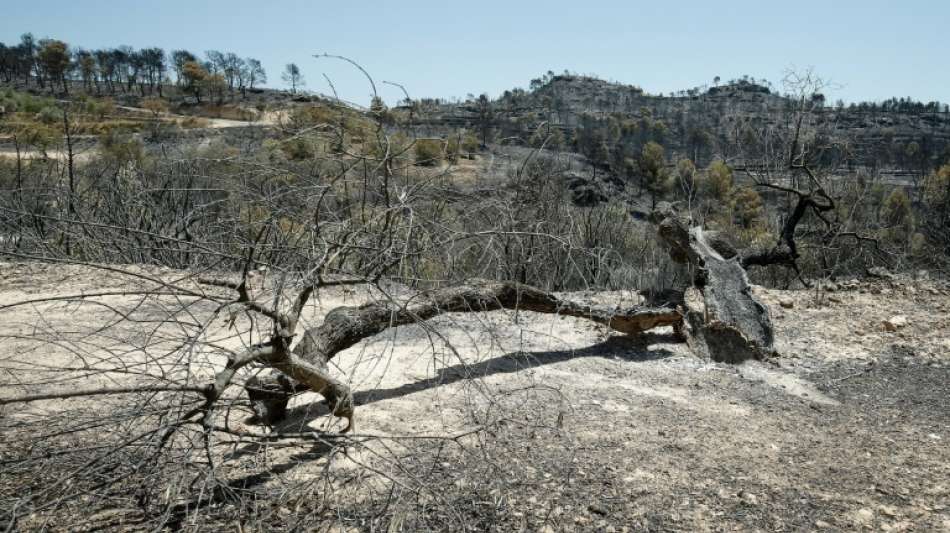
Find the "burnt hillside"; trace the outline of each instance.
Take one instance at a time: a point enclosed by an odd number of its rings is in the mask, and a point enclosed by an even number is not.
[[[516,89],[506,91],[499,99],[473,98],[461,103],[446,103],[432,100],[419,102],[421,123],[437,131],[454,128],[489,130],[494,139],[520,138],[528,142],[539,127],[561,129],[565,139],[564,147],[583,153],[596,163],[607,154],[597,154],[600,143],[606,143],[609,149],[623,152],[618,160],[636,154],[645,142],[656,141],[676,156],[689,158],[702,166],[717,158],[732,159],[740,155],[739,145],[769,129],[786,125],[798,101],[761,84],[743,80],[703,89],[693,89],[668,96],[648,94],[638,87],[610,82],[587,76],[557,75],[534,81],[530,90]],[[843,104],[829,105],[822,94],[814,94],[814,112],[819,129],[830,130],[849,148],[848,166],[920,173],[928,172],[950,157],[950,116],[945,105],[935,102],[924,104],[906,99],[893,99],[880,103]]]

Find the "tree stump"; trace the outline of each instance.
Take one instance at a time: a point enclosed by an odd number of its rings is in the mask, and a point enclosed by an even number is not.
[[[701,356],[720,362],[737,363],[750,359],[760,359],[774,354],[774,332],[768,308],[754,294],[738,255],[720,236],[711,235],[699,227],[687,228],[686,223],[676,215],[669,206],[663,206],[655,218],[659,220],[658,233],[668,247],[672,260],[696,267],[695,287],[687,291],[684,300],[684,322],[683,333],[691,349]]]

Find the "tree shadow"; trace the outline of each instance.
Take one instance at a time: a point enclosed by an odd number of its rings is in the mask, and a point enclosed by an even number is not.
[[[354,402],[357,407],[404,396],[425,390],[448,385],[461,381],[484,378],[492,375],[507,374],[584,357],[598,357],[613,358],[631,362],[644,362],[669,358],[674,353],[665,348],[650,349],[651,344],[681,342],[673,333],[661,334],[648,332],[634,336],[612,336],[602,342],[585,348],[534,352],[517,351],[473,364],[462,363],[442,368],[431,377],[392,388],[358,391],[354,393]],[[278,431],[297,430],[319,417],[330,414],[324,403],[311,403],[290,409],[285,420],[274,428]]]
[[[673,333],[661,334],[647,332],[634,336],[612,336],[602,342],[585,348],[534,352],[517,351],[473,364],[460,363],[441,369],[432,377],[388,389],[377,389],[355,392],[354,399],[357,407],[467,380],[477,379],[500,374],[509,374],[528,369],[585,357],[601,357],[618,359],[630,362],[645,362],[669,358],[674,353],[665,348],[650,349],[650,344],[665,343],[677,343],[681,340]],[[312,461],[326,456],[333,449],[329,443],[318,443],[312,448],[294,455],[264,471],[233,480],[228,487],[235,490],[249,490],[295,467],[303,461]],[[286,419],[272,428],[275,434],[304,430],[311,421],[329,414],[327,406],[322,403],[312,402],[289,410]],[[236,457],[253,453],[267,444],[259,443],[246,446],[236,452]]]

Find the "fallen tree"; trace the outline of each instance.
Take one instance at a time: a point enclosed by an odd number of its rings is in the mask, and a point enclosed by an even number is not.
[[[372,303],[357,307],[339,307],[330,312],[321,325],[305,331],[302,338],[292,350],[287,349],[293,329],[285,340],[270,343],[278,349],[269,352],[261,360],[279,372],[261,374],[250,379],[245,387],[259,421],[270,425],[285,418],[289,398],[307,389],[323,395],[332,413],[349,421],[343,433],[352,429],[354,406],[350,387],[329,373],[328,363],[338,353],[389,328],[424,321],[444,313],[491,311],[501,309],[515,309],[585,318],[626,334],[636,334],[661,326],[672,326],[684,336],[691,349],[699,355],[719,362],[736,363],[751,359],[761,359],[773,353],[774,332],[768,309],[753,293],[740,257],[725,241],[699,227],[690,228],[667,203],[655,212],[659,236],[667,246],[673,260],[694,267],[697,275],[695,287],[687,290],[685,297],[661,307],[635,307],[618,311],[588,306],[561,299],[537,288],[514,282],[475,281],[423,294],[420,302],[402,306],[386,302]],[[277,321],[295,325],[309,292],[305,290],[300,296],[292,317]]]
[[[293,350],[287,348],[309,291],[305,289],[298,298],[291,315],[277,320],[291,328],[268,342],[270,349],[261,354],[260,361],[278,371],[253,377],[247,382],[246,389],[259,419],[267,423],[274,423],[284,418],[288,401],[293,394],[308,390],[323,394],[332,413],[349,421],[344,433],[352,428],[354,406],[351,391],[347,385],[330,374],[327,363],[340,352],[389,328],[424,321],[445,313],[480,312],[507,309],[570,316],[587,319],[626,334],[634,334],[663,326],[678,326],[682,321],[681,311],[673,306],[657,307],[641,306],[620,310],[611,310],[564,300],[537,288],[513,282],[493,282],[480,280],[419,295],[419,302],[406,305],[397,305],[390,302],[378,302],[356,307],[338,307],[330,312],[321,325],[308,329]]]

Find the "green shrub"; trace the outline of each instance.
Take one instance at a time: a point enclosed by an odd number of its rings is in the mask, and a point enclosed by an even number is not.
[[[113,129],[99,136],[99,146],[102,156],[113,160],[120,164],[132,162],[141,162],[145,154],[143,144],[138,138],[123,136],[118,131]]]
[[[304,137],[296,137],[281,144],[281,149],[287,158],[293,160],[303,160],[313,158],[316,152],[312,143]]]
[[[435,139],[417,139],[414,146],[415,164],[421,166],[435,166],[441,163],[443,155],[443,144],[441,140]]]
[[[733,208],[736,221],[742,228],[749,229],[760,222],[764,214],[763,202],[759,194],[753,189],[749,187],[743,187],[736,190],[733,195]]]
[[[448,137],[445,147],[445,156],[448,161],[452,163],[457,163],[461,149],[461,142],[460,135],[456,134]]]
[[[62,112],[54,107],[45,107],[36,114],[36,120],[44,124],[49,125],[56,124],[62,120]]]
[[[473,159],[479,150],[480,144],[477,137],[471,133],[467,133],[462,137],[461,150],[468,159]]]
[[[886,198],[881,209],[881,217],[885,226],[884,231],[885,237],[896,245],[902,246],[906,244],[913,230],[914,222],[910,199],[903,188],[897,186]]]
[[[709,166],[705,180],[704,187],[705,191],[710,197],[721,201],[727,199],[732,189],[733,183],[732,170],[722,160],[716,160]]]
[[[912,217],[910,200],[903,188],[898,187],[893,190],[884,202],[882,209],[882,218],[887,226],[892,227],[905,226],[911,221]]]

